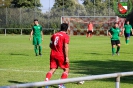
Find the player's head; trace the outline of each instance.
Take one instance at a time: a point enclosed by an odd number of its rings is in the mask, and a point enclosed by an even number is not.
[[[125,22],[128,24],[129,24],[129,21]]]
[[[60,31],[67,31],[68,27],[68,24],[66,23],[62,23],[60,29]]]
[[[118,23],[116,21],[114,24],[115,29],[116,28],[118,28]]]
[[[38,19],[34,19],[34,24],[37,25],[38,25]]]

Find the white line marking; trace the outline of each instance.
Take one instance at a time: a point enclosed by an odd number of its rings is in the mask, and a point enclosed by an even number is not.
[[[27,72],[32,73],[46,73],[44,74],[48,73],[44,71],[37,71],[25,70],[13,69],[0,69],[0,71],[8,71],[21,72],[25,72],[29,73]],[[79,74],[69,73],[69,75],[74,75],[85,76],[87,74]],[[56,73],[53,74],[62,74],[60,73],[54,72]]]

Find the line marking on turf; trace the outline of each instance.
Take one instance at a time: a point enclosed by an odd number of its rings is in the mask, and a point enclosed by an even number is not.
[[[48,72],[42,71],[37,71],[25,70],[13,69],[0,69],[0,71],[8,71],[21,72],[34,73],[45,73],[46,74]],[[85,76],[87,74],[79,74],[69,73],[69,75],[76,75]],[[62,73],[56,72],[53,74],[60,74]]]

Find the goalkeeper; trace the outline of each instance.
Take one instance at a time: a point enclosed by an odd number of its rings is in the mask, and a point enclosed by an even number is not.
[[[93,24],[90,22],[89,21],[87,32],[87,37],[90,36],[88,37],[92,37],[93,29]]]
[[[35,54],[36,56],[40,55],[41,56],[42,55],[41,51],[42,53],[42,48],[41,43],[43,39],[43,37],[42,26],[38,23],[38,19],[34,19],[34,24],[32,28],[32,30],[30,34],[30,41],[33,34],[33,42]],[[38,52],[39,49],[39,54]]]

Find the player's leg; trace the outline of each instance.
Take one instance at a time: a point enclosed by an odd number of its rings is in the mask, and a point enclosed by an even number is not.
[[[36,37],[33,37],[33,39],[34,51],[37,57],[38,53],[37,42],[37,41]]]
[[[119,40],[115,43],[117,43],[117,49],[116,54],[119,55],[120,47],[120,40]]]
[[[50,80],[52,76],[58,67],[58,65],[57,61],[54,56],[50,55],[50,70],[46,75],[45,81],[46,79],[46,81]]]
[[[93,33],[92,35],[92,31],[91,30],[90,37],[92,37]]]
[[[58,59],[59,66],[63,69],[63,72],[61,76],[61,79],[65,79],[68,78],[69,68],[69,63],[67,63],[65,62],[65,58],[64,57],[60,57],[60,59]],[[64,88],[66,87],[62,84],[57,85],[60,87],[58,88]]]
[[[63,69],[64,71],[61,76],[61,79],[65,79],[68,78],[69,68],[65,68]]]
[[[112,54],[113,56],[116,52],[115,51],[115,47],[116,45],[115,40],[111,40],[112,50]]]
[[[49,81],[56,70],[56,68],[51,68],[49,72],[47,72],[46,76],[45,81]]]
[[[34,45],[34,50],[37,57],[38,55],[38,45]]]
[[[127,40],[126,44],[128,44],[129,43],[130,33],[127,33],[126,42]]]
[[[37,42],[39,50],[39,55],[42,55],[42,46],[41,45],[42,41],[41,37],[38,37],[37,40]]]
[[[88,32],[87,30],[86,37],[88,37]]]
[[[88,35],[90,38],[90,31],[88,31]]]

